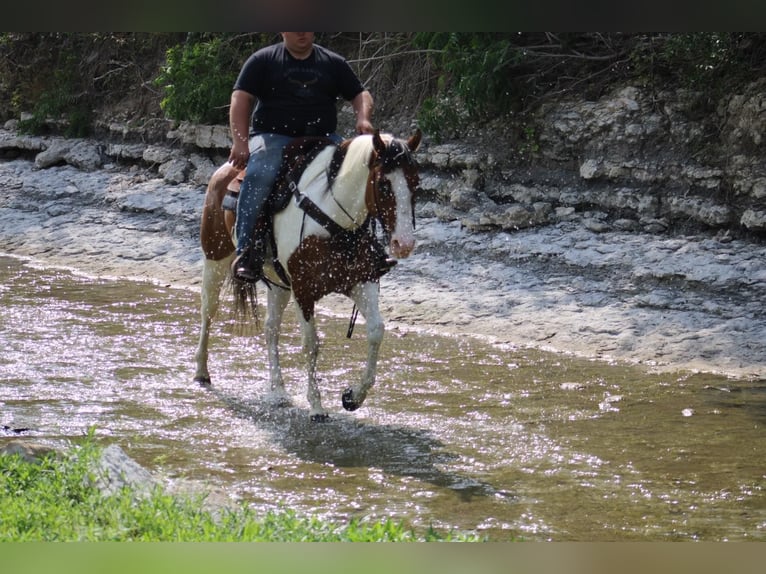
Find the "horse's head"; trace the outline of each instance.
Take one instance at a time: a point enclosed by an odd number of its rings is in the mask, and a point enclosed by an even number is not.
[[[407,141],[380,134],[377,129],[372,139],[373,151],[370,161],[370,177],[368,181],[366,200],[369,213],[380,221],[384,231],[390,238],[390,252],[395,258],[405,258],[410,255],[415,246],[414,229],[414,207],[416,192],[419,185],[419,177],[416,164],[412,155],[418,148],[423,134],[419,128]]]

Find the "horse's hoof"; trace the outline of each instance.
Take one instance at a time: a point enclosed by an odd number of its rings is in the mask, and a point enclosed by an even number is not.
[[[208,376],[197,376],[194,378],[194,382],[200,385],[200,386],[207,387],[211,386],[211,378]]]
[[[353,399],[353,391],[349,386],[342,394],[342,404],[344,409],[348,411],[354,411],[359,408],[360,404]]]
[[[323,423],[327,422],[331,419],[330,418],[329,414],[325,413],[321,413],[319,414],[315,414],[310,416],[310,418],[311,422],[318,423]]]

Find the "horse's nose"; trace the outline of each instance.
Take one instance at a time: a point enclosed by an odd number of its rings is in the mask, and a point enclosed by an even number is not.
[[[392,238],[390,245],[391,254],[396,258],[406,258],[411,254],[414,248],[415,244],[414,238]]]

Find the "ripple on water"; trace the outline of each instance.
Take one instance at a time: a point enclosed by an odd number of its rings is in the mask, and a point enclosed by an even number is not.
[[[286,507],[328,518],[394,518],[415,526],[477,531],[493,539],[614,540],[682,540],[765,539],[766,515],[762,461],[766,459],[766,385],[761,381],[729,380],[707,375],[653,374],[639,368],[560,356],[457,337],[443,337],[391,330],[382,347],[377,384],[361,410],[347,414],[340,407],[340,392],[362,373],[366,352],[362,328],[345,340],[346,320],[318,317],[323,346],[319,357],[320,387],[333,419],[324,425],[309,422],[299,336],[291,310],[283,333],[283,371],[293,405],[276,409],[265,398],[269,380],[262,337],[240,331],[225,309],[211,340],[212,387],[206,390],[191,382],[197,333],[198,294],[141,283],[94,280],[63,272],[29,267],[14,259],[0,259],[0,413],[2,425],[31,428],[30,435],[67,438],[84,435],[93,425],[104,442],[117,442],[149,469],[204,482],[262,510]]]

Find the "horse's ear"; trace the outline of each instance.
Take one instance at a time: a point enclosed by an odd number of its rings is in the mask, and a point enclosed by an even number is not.
[[[373,145],[376,152],[381,155],[385,152],[386,148],[385,144],[380,136],[380,130],[376,128],[373,135]]]
[[[415,152],[419,146],[421,141],[422,135],[422,131],[418,127],[415,133],[408,139],[407,144],[410,152]]]

